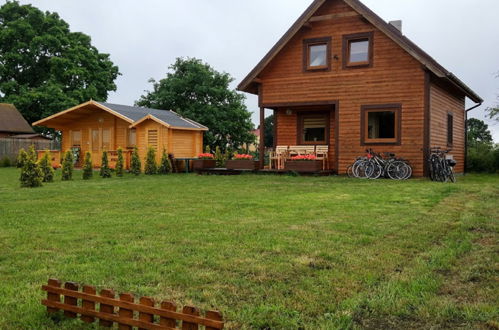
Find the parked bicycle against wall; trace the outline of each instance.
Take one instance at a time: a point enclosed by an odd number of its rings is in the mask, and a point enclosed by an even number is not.
[[[433,181],[442,182],[446,182],[450,181],[455,183],[456,181],[453,168],[458,163],[453,159],[448,159],[447,154],[452,150],[444,150],[438,147],[434,148],[430,148],[430,154],[428,158],[428,166],[430,178]]]
[[[394,153],[384,153],[384,157],[370,149],[366,149],[366,156],[357,158],[355,162],[347,168],[347,174],[351,177],[366,179],[377,179],[381,177],[390,178],[394,180],[406,180],[412,176],[412,168],[407,161],[401,158],[397,158]]]

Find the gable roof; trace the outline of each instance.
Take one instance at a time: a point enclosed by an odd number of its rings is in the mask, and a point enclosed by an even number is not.
[[[13,104],[0,103],[0,132],[21,133],[34,133],[33,129]]]
[[[157,119],[156,121],[165,126],[177,129],[200,130],[206,131],[208,128],[192,120],[185,118],[170,110],[161,110],[134,106],[130,106],[94,101],[92,100],[60,112],[36,122],[32,125],[39,125],[43,126],[47,121],[61,116],[65,114],[79,109],[89,105],[93,105],[122,119],[134,126],[136,123],[141,122],[147,119]]]
[[[385,34],[396,43],[417,60],[427,69],[439,78],[446,80],[458,88],[468,97],[473,101],[477,103],[482,103],[483,99],[453,74],[447,70],[434,59],[401,33],[398,29],[385,21],[366,6],[358,0],[342,0],[359,14]],[[271,49],[257,65],[242,81],[238,86],[238,90],[249,92],[255,92],[255,80],[261,72],[292,38],[310,19],[314,14],[327,0],[314,0],[313,2],[291,27]]]
[[[152,119],[152,117],[158,119],[161,124],[166,124],[165,126],[176,128],[207,130],[207,127],[189,119],[185,118],[170,110],[161,110],[134,106],[130,106],[100,102],[95,102],[114,111],[132,120],[134,124],[145,119]]]

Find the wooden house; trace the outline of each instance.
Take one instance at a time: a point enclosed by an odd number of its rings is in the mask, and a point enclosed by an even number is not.
[[[116,150],[120,147],[124,149],[126,167],[129,167],[132,150],[137,146],[142,164],[149,146],[157,150],[156,156],[159,163],[163,149],[178,158],[187,158],[196,157],[203,149],[203,133],[208,130],[205,126],[183,117],[172,111],[121,105],[94,101],[90,101],[58,113],[36,122],[32,125],[45,126],[62,132],[62,152],[73,149],[79,156],[78,165],[82,163],[85,152],[91,152],[94,165],[100,166],[101,156],[104,150],[110,152],[110,164],[116,162]]]
[[[39,137],[42,139],[45,138],[37,135],[33,129],[18,110],[13,104],[4,103],[0,103],[0,138],[11,137],[19,135],[26,139],[28,135]]]
[[[342,175],[358,155],[364,155],[367,148],[372,148],[378,152],[390,152],[409,160],[414,169],[414,176],[423,176],[426,172],[426,159],[429,147],[451,148],[451,154],[457,162],[456,172],[465,172],[465,124],[467,113],[465,102],[466,97],[479,105],[484,101],[460,80],[402,34],[400,21],[387,23],[358,0],[315,0],[268,53],[238,86],[239,90],[258,95],[260,110],[260,140],[263,141],[265,109],[273,109],[275,116],[274,147],[299,146],[328,146],[328,167]],[[264,154],[263,143],[260,147],[260,154]]]

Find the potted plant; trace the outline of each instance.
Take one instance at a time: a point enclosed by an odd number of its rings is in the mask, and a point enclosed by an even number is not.
[[[210,153],[201,153],[203,154],[199,154],[196,160],[193,160],[193,169],[195,170],[211,168],[216,168],[216,161],[214,155]]]
[[[236,170],[253,170],[253,171],[258,169],[258,161],[253,160],[253,156],[248,154],[235,154],[233,158],[233,159],[227,161],[226,163],[226,167],[227,169]]]
[[[285,169],[289,171],[302,172],[318,172],[322,170],[322,161],[317,159],[316,155],[300,155],[292,157],[289,161],[288,159],[285,164]]]

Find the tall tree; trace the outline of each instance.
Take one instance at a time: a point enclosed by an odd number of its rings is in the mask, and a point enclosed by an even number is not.
[[[478,145],[485,145],[492,146],[493,140],[487,124],[483,121],[475,118],[471,118],[467,120],[468,134],[468,147],[475,147]]]
[[[234,79],[227,73],[220,73],[207,64],[198,59],[190,58],[186,59],[177,58],[176,62],[170,66],[170,71],[166,77],[158,82],[150,80],[153,84],[153,90],[149,91],[136,102],[137,105],[151,108],[172,110],[209,128],[205,135],[205,144],[209,145],[213,151],[218,145],[222,150],[231,149],[237,149],[246,143],[254,142],[254,136],[250,133],[254,126],[251,121],[251,114],[247,109],[244,103],[245,96],[228,87]]]
[[[499,121],[499,97],[498,95],[497,100],[498,102],[496,106],[490,107],[485,110],[488,112],[489,118]],[[496,78],[499,78],[499,71],[496,76]]]
[[[109,91],[116,90],[115,80],[119,74],[118,67],[112,63],[108,54],[100,53],[91,43],[90,37],[82,33],[70,31],[68,23],[61,19],[57,13],[44,12],[30,5],[21,5],[16,1],[9,1],[0,7],[0,102],[14,103],[26,119],[31,123],[54,113],[91,99],[105,102]],[[43,133],[48,130],[40,129]]]

